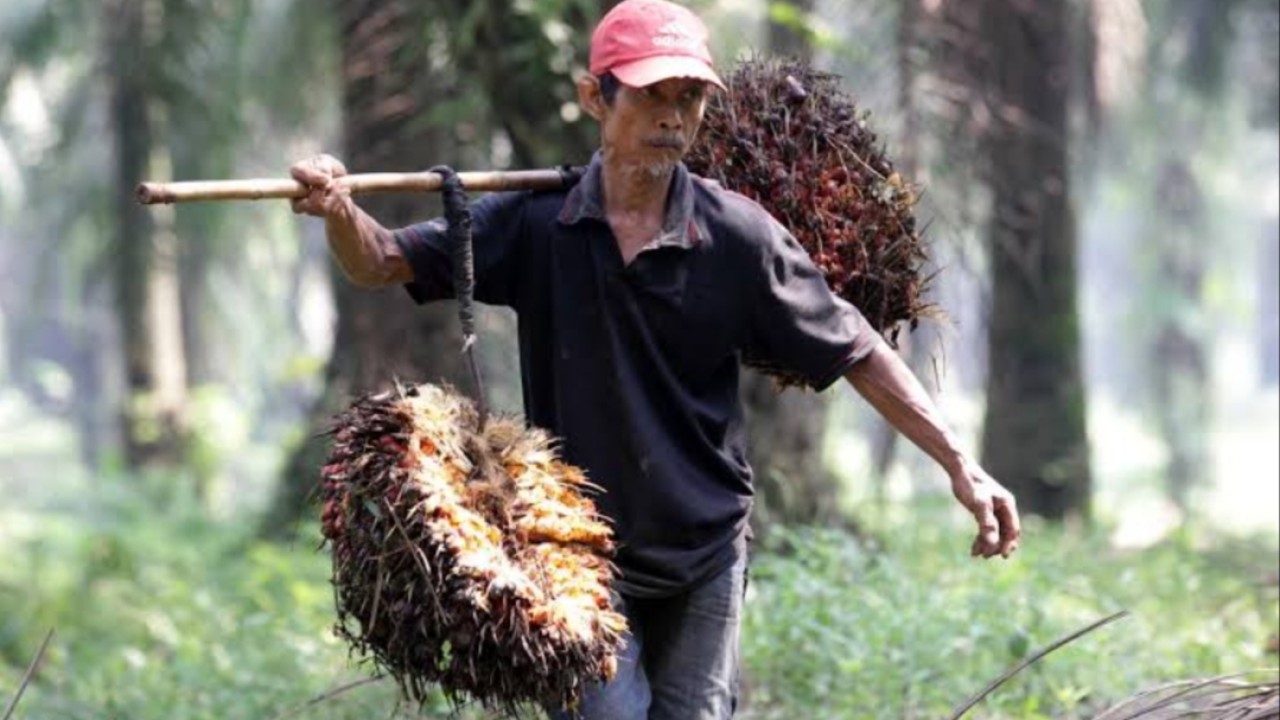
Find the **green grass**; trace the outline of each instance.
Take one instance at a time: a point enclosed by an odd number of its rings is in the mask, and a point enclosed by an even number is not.
[[[890,527],[887,551],[869,554],[847,537],[828,531],[782,532],[756,561],[743,647],[750,680],[749,718],[939,718],[1031,652],[1119,609],[1133,614],[1066,646],[1012,679],[969,715],[976,718],[1084,718],[1117,700],[1171,680],[1276,666],[1263,647],[1278,625],[1275,593],[1257,585],[1276,562],[1275,540],[1194,540],[1185,534],[1142,552],[1113,552],[1098,535],[1032,525],[1020,552],[1010,561],[974,561],[966,556],[969,526],[949,523],[945,512],[922,510],[912,525]]]
[[[326,558],[309,545],[278,546],[255,541],[248,533],[252,523],[219,524],[203,520],[191,508],[169,507],[162,512],[136,501],[99,508],[98,521],[48,512],[27,523],[25,536],[0,547],[7,561],[0,566],[0,659],[0,696],[7,698],[46,629],[56,629],[47,663],[21,703],[18,718],[272,718],[332,688],[366,676],[328,631],[334,615]],[[393,686],[385,682],[358,689],[293,716],[304,718],[388,718],[397,704]],[[0,526],[17,519],[0,515]]]
[[[977,562],[966,557],[968,527],[950,523],[948,512],[920,508],[910,525],[897,521],[885,527],[885,550],[869,553],[844,534],[810,530],[777,531],[755,559],[743,645],[748,696],[744,718],[938,718],[1028,652],[1114,610],[1129,609],[1134,615],[1066,647],[1017,677],[971,714],[970,718],[1068,718],[1167,680],[1274,665],[1261,648],[1277,625],[1275,600],[1254,584],[1275,561],[1273,541],[1220,543],[1185,535],[1140,553],[1112,552],[1097,535],[1031,527],[1024,548],[1012,562]],[[310,707],[300,707],[327,690],[367,676],[328,631],[334,617],[326,557],[310,541],[284,546],[261,543],[249,534],[252,522],[212,522],[177,497],[160,509],[123,479],[103,482],[73,510],[0,511],[0,701],[6,702],[47,629],[57,629],[47,661],[19,707],[18,718],[271,718],[295,708],[294,719],[385,718],[397,714],[396,694],[388,682],[366,686]],[[420,716],[447,718],[443,703]]]

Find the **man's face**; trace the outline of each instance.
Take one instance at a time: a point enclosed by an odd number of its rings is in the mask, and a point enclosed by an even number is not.
[[[585,109],[600,122],[602,130],[602,148],[605,154],[627,166],[658,176],[667,172],[677,164],[693,143],[706,110],[707,85],[704,81],[688,78],[671,78],[639,89],[621,85],[612,104],[605,103],[594,78],[586,78],[580,88],[580,99]]]

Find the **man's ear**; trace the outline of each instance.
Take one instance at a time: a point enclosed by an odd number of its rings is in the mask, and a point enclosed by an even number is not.
[[[578,92],[579,104],[588,114],[598,121],[603,121],[607,109],[598,78],[589,74],[584,74],[576,83]]]

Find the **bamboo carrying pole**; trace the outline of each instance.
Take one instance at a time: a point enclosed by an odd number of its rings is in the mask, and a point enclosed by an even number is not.
[[[304,197],[307,192],[307,187],[293,179],[258,179],[206,181],[188,181],[165,183],[144,182],[137,187],[137,200],[146,205],[199,201],[282,199]],[[558,189],[565,185],[567,174],[558,169],[542,170],[458,172],[464,189],[470,191],[544,190]],[[348,187],[353,195],[383,192],[438,192],[443,186],[443,177],[436,172],[378,173],[346,175],[335,181]]]

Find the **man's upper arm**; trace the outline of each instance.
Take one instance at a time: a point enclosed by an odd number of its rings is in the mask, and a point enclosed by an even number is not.
[[[475,299],[480,302],[497,305],[511,305],[515,294],[514,285],[518,279],[520,239],[523,235],[523,210],[527,194],[520,192],[492,193],[471,205],[473,254],[475,273]],[[455,297],[452,263],[446,235],[447,225],[443,217],[430,220],[401,228],[393,232],[394,241],[405,259],[404,284],[411,297],[418,303]]]
[[[754,268],[748,342],[745,353],[748,358],[802,376],[813,389],[822,390],[835,382],[879,343],[879,336],[856,308],[833,293],[821,271],[790,233],[765,212],[769,236],[764,241],[757,256],[758,267]]]

